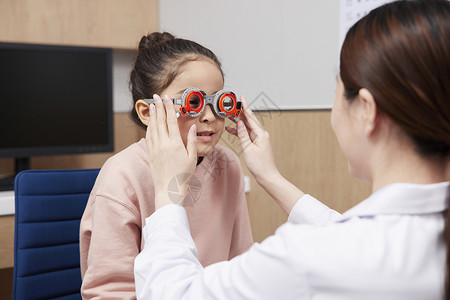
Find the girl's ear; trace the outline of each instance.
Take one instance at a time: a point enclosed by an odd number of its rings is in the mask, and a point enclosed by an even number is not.
[[[135,104],[135,109],[139,118],[141,121],[141,122],[147,126],[148,126],[149,122],[149,104],[146,102],[142,100],[138,100]]]

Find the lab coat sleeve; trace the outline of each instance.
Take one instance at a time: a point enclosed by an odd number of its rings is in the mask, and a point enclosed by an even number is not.
[[[319,226],[325,225],[335,221],[342,216],[341,214],[331,209],[315,198],[308,194],[306,194],[297,201],[288,217],[288,222],[296,224],[307,224]]]
[[[291,232],[285,232],[280,228],[275,236],[270,237],[260,244],[255,244],[246,252],[228,261],[220,262],[203,268],[197,258],[197,250],[190,234],[189,227],[185,210],[180,206],[172,204],[160,208],[146,220],[146,225],[143,231],[145,243],[144,250],[135,258],[135,274],[137,299],[161,299],[168,300],[193,299],[197,300],[206,299],[300,299],[304,284],[303,277],[289,259],[294,251],[288,243]]]

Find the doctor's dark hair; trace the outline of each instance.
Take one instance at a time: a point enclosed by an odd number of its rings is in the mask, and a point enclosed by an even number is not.
[[[223,76],[223,72],[220,61],[212,51],[194,41],[178,38],[167,32],[155,32],[142,37],[139,44],[138,51],[130,76],[130,88],[134,104],[141,99],[152,98],[154,94],[159,94],[169,86],[179,74],[183,66],[188,62],[209,59],[215,63]],[[130,115],[133,121],[137,124],[145,128],[146,127],[140,120],[133,105]]]
[[[393,2],[382,6],[372,11],[352,27],[347,34],[341,50],[340,63],[340,74],[344,87],[345,98],[349,101],[356,100],[360,88],[366,88],[371,92],[380,111],[391,119],[413,142],[416,152],[423,156],[448,164],[450,156],[450,0],[411,0]],[[446,299],[450,299],[449,281],[450,277],[450,214],[446,213],[445,237],[447,246],[447,260],[445,285]]]

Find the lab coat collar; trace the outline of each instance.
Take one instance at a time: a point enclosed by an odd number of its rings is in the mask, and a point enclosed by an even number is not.
[[[418,214],[426,214],[442,212],[447,209],[448,205],[446,198],[447,193],[450,182],[440,182],[442,183],[428,184],[396,183],[385,186],[371,194],[368,198],[344,213],[338,221],[342,222],[356,216],[359,217],[372,217],[377,215],[396,214],[409,214],[413,215]]]

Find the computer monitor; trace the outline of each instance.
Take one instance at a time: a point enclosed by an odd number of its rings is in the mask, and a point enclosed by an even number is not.
[[[16,158],[16,171],[28,168],[29,156],[58,155],[113,151],[112,75],[112,50],[107,48],[64,46],[10,43],[0,43],[0,157]]]

